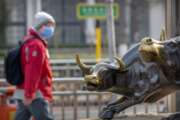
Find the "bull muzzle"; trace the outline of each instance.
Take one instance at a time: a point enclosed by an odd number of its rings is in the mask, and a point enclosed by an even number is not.
[[[97,90],[98,87],[101,86],[101,82],[96,75],[87,75],[84,77],[87,87],[88,90]]]

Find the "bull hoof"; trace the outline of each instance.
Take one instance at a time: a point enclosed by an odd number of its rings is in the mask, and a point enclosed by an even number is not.
[[[100,112],[99,117],[103,120],[112,120],[112,119],[114,116],[115,112],[113,111],[108,109],[108,107],[104,107],[102,111]]]
[[[109,110],[102,110],[104,111],[100,112],[99,117],[103,120],[112,120],[113,116],[114,116],[114,112]]]

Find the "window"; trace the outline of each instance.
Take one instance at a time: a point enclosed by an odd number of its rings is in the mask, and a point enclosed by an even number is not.
[[[25,32],[26,22],[25,23],[26,19],[26,1],[24,0],[5,0],[6,8],[6,14],[5,12],[7,20],[6,21],[6,37],[7,45],[10,46],[16,44],[17,44],[18,41],[22,39],[25,34],[26,30]]]
[[[78,20],[77,21],[76,14],[76,5],[78,2],[78,0],[53,0],[53,3],[52,0],[43,0],[42,5],[42,10],[47,12],[51,14],[55,19],[57,23],[56,31],[54,39],[54,43],[58,44],[58,46],[62,45],[75,45],[84,44],[85,39],[83,39],[84,34],[83,31],[82,27],[83,23]]]

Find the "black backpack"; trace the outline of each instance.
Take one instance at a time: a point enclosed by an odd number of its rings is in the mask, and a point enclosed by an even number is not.
[[[7,82],[12,85],[21,85],[23,83],[24,79],[24,78],[21,65],[21,57],[20,52],[22,47],[25,43],[31,39],[33,39],[31,38],[33,37],[29,38],[24,42],[19,42],[18,46],[17,46],[9,51],[8,52],[4,60],[4,64],[5,76]]]

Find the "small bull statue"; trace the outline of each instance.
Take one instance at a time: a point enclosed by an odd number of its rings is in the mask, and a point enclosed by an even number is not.
[[[164,97],[180,89],[180,37],[173,38],[169,40],[165,40],[165,36],[162,36],[160,41],[147,37],[141,40],[141,42],[137,44],[133,47],[126,53],[122,59],[117,57],[113,58],[116,60],[113,62],[100,62],[93,66],[88,66],[81,62],[79,56],[76,56],[76,61],[78,65],[84,74],[84,78],[87,86],[87,89],[91,91],[105,91],[114,93],[124,96],[114,101],[110,101],[102,110],[99,115],[100,118],[104,120],[111,120],[114,116],[116,114],[122,111],[131,106],[142,103],[151,103],[155,102]],[[177,113],[167,118],[162,120],[175,120],[180,119],[180,114]]]

